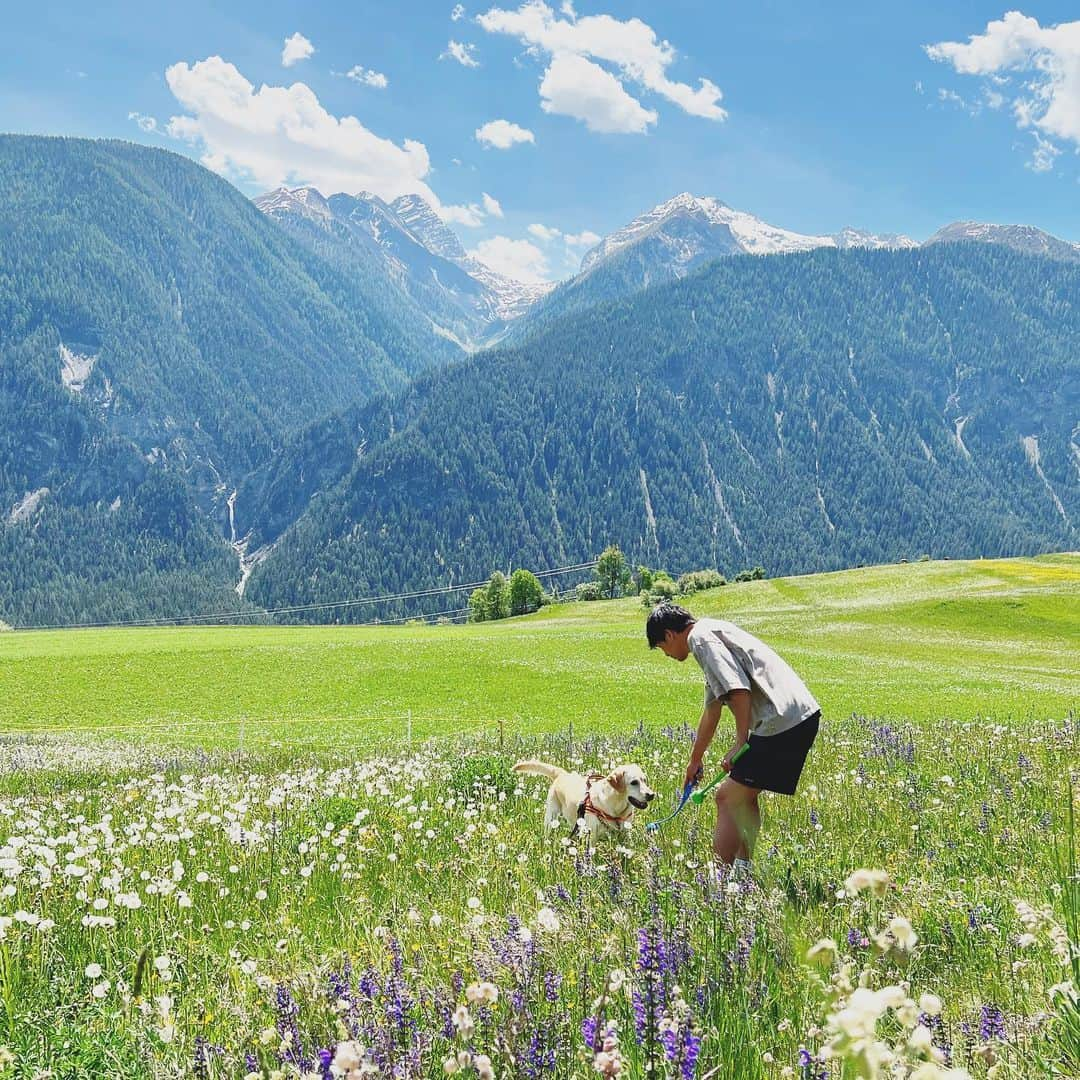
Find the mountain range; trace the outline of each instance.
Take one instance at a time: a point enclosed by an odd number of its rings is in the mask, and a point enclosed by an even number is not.
[[[1076,296],[1080,295],[1080,248],[1029,227],[955,223],[920,245],[905,237],[856,232],[804,237],[707,198],[679,195],[609,236],[585,256],[579,274],[555,287],[518,284],[476,261],[424,200],[279,188],[251,203],[225,181],[183,157],[126,143],[0,136],[0,508],[0,619],[17,624],[148,617],[314,601],[472,579],[509,563],[543,568],[590,557],[609,541],[674,571],[761,563],[780,573],[918,554],[1022,553],[1076,545],[1079,482]]]
[[[329,245],[332,237],[350,237],[356,246],[355,258],[368,259],[378,251],[386,272],[427,312],[434,324],[467,351],[502,341],[525,341],[536,324],[682,277],[712,259],[746,254],[765,255],[791,254],[820,248],[905,250],[921,246],[902,234],[879,234],[848,227],[835,234],[809,235],[774,226],[749,213],[733,209],[717,199],[682,193],[650,210],[602,240],[583,256],[579,272],[560,284],[528,285],[505,278],[465,252],[458,238],[419,195],[404,196],[388,204],[369,193],[325,197],[312,187],[281,188],[255,199],[256,206],[292,232],[317,245]],[[1001,244],[1025,252],[1068,261],[1080,261],[1080,245],[1064,241],[1030,226],[956,222],[937,231],[923,245],[965,241]]]

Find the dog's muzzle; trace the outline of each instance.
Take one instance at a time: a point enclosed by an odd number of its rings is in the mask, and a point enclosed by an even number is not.
[[[642,801],[633,797],[629,797],[628,801],[634,806],[639,809],[645,809],[655,796],[655,793],[646,796]]]

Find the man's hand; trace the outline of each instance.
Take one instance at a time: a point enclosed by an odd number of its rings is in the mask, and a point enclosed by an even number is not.
[[[703,772],[703,766],[700,760],[693,757],[689,761],[685,774],[684,785],[696,785],[701,779]]]
[[[728,751],[721,764],[722,771],[729,774],[733,766],[733,758],[744,745],[743,741],[737,740]]]

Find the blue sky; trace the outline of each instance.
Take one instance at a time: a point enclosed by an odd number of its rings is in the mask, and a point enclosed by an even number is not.
[[[846,225],[922,238],[957,218],[1030,223],[1071,240],[1080,240],[1080,26],[1075,5],[1030,2],[1019,9],[974,2],[884,4],[759,0],[749,4],[664,2],[489,3],[417,2],[189,2],[184,5],[100,1],[8,7],[6,61],[0,72],[0,131],[126,138],[185,153],[221,171],[249,195],[280,183],[313,182],[326,192],[367,188],[387,197],[417,189],[436,202],[466,244],[500,269],[522,276],[558,278],[571,272],[590,242],[680,191],[711,195],[781,226],[809,233],[833,232]]]

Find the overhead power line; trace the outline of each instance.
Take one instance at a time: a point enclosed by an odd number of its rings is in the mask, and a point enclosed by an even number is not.
[[[21,625],[13,628],[20,631],[42,630],[141,627],[209,623],[238,618],[254,618],[338,608],[351,608],[423,598],[482,587],[489,579],[479,581],[372,597],[363,597],[337,601],[283,606],[274,608],[255,608],[235,611],[127,620],[62,624]],[[538,579],[590,569],[596,565],[596,559],[585,562],[534,572]],[[418,615],[383,622],[397,622],[426,616]]]

